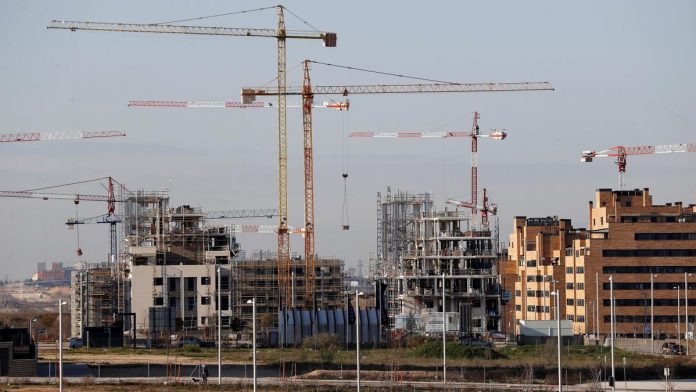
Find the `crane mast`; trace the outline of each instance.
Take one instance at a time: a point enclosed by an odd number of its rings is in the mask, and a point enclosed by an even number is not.
[[[316,301],[314,288],[315,284],[315,243],[314,220],[314,194],[313,175],[312,114],[313,94],[311,91],[311,82],[309,72],[309,62],[305,60],[304,65],[303,100],[303,119],[304,141],[304,206],[305,228],[305,272],[306,276],[305,291],[305,309],[311,303],[314,309],[316,305]]]
[[[625,177],[627,162],[627,156],[638,155],[660,154],[673,153],[696,152],[696,143],[690,144],[649,145],[645,146],[633,146],[629,147],[621,146],[616,146],[603,150],[587,150],[581,152],[581,162],[592,162],[595,157],[615,157],[619,173],[619,190],[625,189]]]

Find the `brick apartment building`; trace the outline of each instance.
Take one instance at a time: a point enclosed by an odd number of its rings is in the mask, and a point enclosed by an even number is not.
[[[514,264],[517,274],[514,285],[514,314],[515,320],[555,320],[555,298],[550,294],[557,289],[560,293],[560,314],[563,319],[567,319],[566,291],[568,286],[566,282],[567,276],[566,271],[567,265],[567,255],[573,253],[569,250],[575,238],[585,238],[584,230],[579,231],[574,229],[569,219],[558,219],[558,217],[534,218],[519,216],[514,218],[514,231],[510,236],[508,250],[508,268],[501,268],[507,272]],[[579,273],[584,272],[580,268]]]
[[[610,288],[609,277],[613,276],[617,334],[641,337],[650,335],[651,307],[651,274],[653,283],[654,334],[665,334],[669,336],[684,335],[686,326],[686,317],[685,285],[688,292],[688,314],[689,332],[693,331],[692,323],[696,320],[696,205],[691,204],[686,207],[680,202],[654,205],[649,189],[616,191],[609,189],[597,189],[594,202],[589,202],[589,221],[590,239],[586,241],[578,240],[573,244],[575,268],[584,267],[584,276],[574,275],[576,286],[582,282],[586,290],[573,292],[568,298],[576,303],[581,300],[593,307],[586,312],[590,317],[584,317],[585,333],[605,335],[610,332]],[[574,314],[569,312],[568,316],[575,316],[575,321],[584,313],[576,306]]]

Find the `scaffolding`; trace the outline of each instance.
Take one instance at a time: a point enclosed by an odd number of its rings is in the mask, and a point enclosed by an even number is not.
[[[472,332],[483,334],[490,330],[499,330],[500,304],[500,287],[496,264],[497,246],[496,233],[474,224],[468,212],[457,209],[437,211],[431,193],[413,194],[397,191],[394,195],[388,187],[385,197],[378,193],[378,276],[386,277],[388,285],[387,294],[387,305],[390,326],[397,327],[397,320],[416,316],[421,317],[434,312],[459,312],[461,306],[472,306]],[[445,303],[441,302],[443,289],[445,293]]]
[[[277,258],[275,252],[254,252],[247,258],[236,260],[233,269],[233,293],[235,316],[250,324],[252,317],[252,305],[246,302],[256,297],[257,317],[261,318],[267,314],[271,315],[275,325],[280,306],[277,279]],[[344,263],[341,259],[315,258],[315,299],[306,298],[304,287],[305,277],[305,262],[298,257],[293,257],[291,264],[291,292],[293,292],[294,308],[306,308],[305,304],[311,305],[314,301],[318,309],[327,309],[343,306],[343,273]]]
[[[84,268],[71,272],[71,315],[72,321],[71,330],[72,336],[81,336],[85,328],[97,326],[110,326],[114,324],[115,318],[114,305],[119,292],[115,291],[117,282],[112,273],[110,262],[101,264],[86,264]]]

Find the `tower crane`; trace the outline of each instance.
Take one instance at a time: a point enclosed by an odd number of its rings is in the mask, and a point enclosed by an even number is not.
[[[399,93],[486,92],[521,91],[535,91],[554,90],[549,82],[486,83],[446,83],[359,85],[312,86],[309,73],[309,63],[318,63],[310,60],[304,60],[304,81],[301,87],[287,87],[283,89],[270,87],[266,88],[242,88],[241,93],[242,104],[249,104],[256,101],[257,96],[301,96],[303,101],[304,157],[304,170],[305,238],[305,259],[306,263],[305,286],[306,292],[305,307],[308,307],[307,302],[314,294],[315,254],[314,219],[312,135],[312,106],[315,95],[340,95],[347,97],[352,94],[395,94]],[[290,294],[287,284],[289,277],[290,264],[289,257],[284,265],[279,265],[279,276],[286,284],[279,284],[279,291],[286,299],[287,305]],[[278,261],[282,264],[284,259]]]
[[[70,194],[27,191],[0,191],[0,197],[27,198],[40,198],[44,200],[55,199],[68,200],[72,200],[76,206],[82,201],[94,201],[107,203],[107,213],[93,218],[87,218],[84,223],[77,218],[71,222],[70,220],[66,223],[71,229],[75,224],[88,223],[111,223],[110,238],[110,263],[117,254],[117,248],[116,223],[121,221],[119,217],[115,216],[115,203],[124,201],[115,196],[113,183],[114,181],[112,177],[107,177],[94,180],[108,179],[107,191],[107,195],[81,194]],[[82,256],[82,251],[79,245],[76,251],[78,256]]]
[[[489,208],[485,194],[484,196],[485,203],[478,205],[478,190],[477,183],[478,175],[477,166],[478,138],[487,138],[495,140],[504,140],[507,136],[507,129],[493,130],[487,134],[480,133],[480,129],[478,123],[480,116],[478,112],[474,112],[473,119],[473,123],[471,132],[452,131],[434,132],[351,132],[350,137],[392,138],[456,138],[467,137],[471,139],[471,202],[448,200],[447,203],[470,209],[475,216],[480,210],[482,213],[482,226],[488,227],[488,211],[494,212],[495,208]]]
[[[42,141],[62,140],[73,139],[86,139],[101,138],[126,136],[126,133],[121,131],[60,131],[58,132],[41,132],[19,133],[4,133],[0,134],[0,142],[19,142]]]
[[[277,104],[270,102],[253,102],[249,104],[244,104],[240,102],[216,101],[175,101],[153,100],[131,100],[128,104],[129,107],[155,107],[178,108],[237,108],[241,109],[250,108],[275,108]],[[334,109],[340,111],[348,111],[350,106],[350,100],[344,101],[326,101],[312,105],[315,108],[325,108]],[[301,108],[301,103],[290,102],[285,105],[289,108]]]
[[[184,26],[161,24],[136,24],[59,21],[55,20],[48,24],[48,28],[67,29],[71,31],[82,30],[124,32],[136,32],[178,34],[275,38],[277,42],[277,91],[281,92],[277,97],[278,119],[279,205],[278,253],[279,269],[279,293],[289,293],[290,259],[290,245],[288,229],[287,195],[287,145],[286,92],[286,39],[314,39],[322,40],[325,47],[336,47],[337,39],[336,33],[328,32],[314,32],[285,30],[284,5],[275,6],[277,13],[277,29],[239,28],[217,27]],[[290,303],[286,297],[286,304]]]
[[[634,146],[630,147],[620,146],[616,146],[603,150],[597,151],[595,150],[581,151],[581,162],[592,162],[595,157],[616,157],[615,163],[617,164],[619,172],[619,186],[622,191],[625,187],[625,175],[627,163],[627,156],[640,155],[673,153],[696,152],[696,142],[689,144],[676,144],[662,145]]]

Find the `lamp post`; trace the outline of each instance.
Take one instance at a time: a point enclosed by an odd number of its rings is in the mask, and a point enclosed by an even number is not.
[[[609,279],[610,285],[610,331],[611,335],[610,339],[611,345],[611,372],[610,385],[612,389],[615,390],[615,377],[614,354],[614,320],[615,316],[614,311],[613,283],[613,275],[610,275]]]
[[[356,346],[356,373],[357,391],[360,392],[360,317],[359,300],[359,296],[363,296],[363,292],[359,292],[356,289],[355,293],[356,311]]]
[[[247,301],[247,304],[252,304],[252,318],[253,316],[252,325],[252,332],[253,336],[252,340],[253,344],[253,391],[256,392],[257,388],[257,384],[256,361],[256,296],[250,300]]]
[[[59,392],[63,392],[63,346],[62,317],[62,306],[68,303],[59,298],[58,302],[59,312],[59,339],[58,343],[59,349]]]
[[[684,336],[686,341],[686,353],[687,357],[689,355],[689,351],[688,322],[689,317],[688,314],[688,279],[687,277],[692,275],[686,273],[688,272],[684,272],[684,279],[685,287],[684,291],[685,299],[685,332]]]
[[[561,331],[560,306],[560,297],[559,292],[560,291],[556,290],[549,294],[555,297],[555,308],[556,306],[555,314],[557,321],[557,356],[558,378],[558,387],[559,392],[563,391],[562,390],[562,376],[561,353],[561,348],[562,344]]]
[[[446,299],[445,294],[445,274],[443,271],[442,276],[442,304],[443,318],[442,316],[443,327],[442,331],[443,335],[443,344],[442,348],[443,352],[443,384],[446,384],[446,333],[447,329],[446,320],[446,310],[445,303]]]
[[[650,278],[650,282],[651,304],[651,324],[650,328],[651,336],[651,354],[654,355],[654,283],[653,278],[657,276],[651,273]]]
[[[29,320],[29,330],[30,340],[32,337],[32,322],[36,322],[37,320],[38,319],[34,317],[30,317]]]
[[[677,325],[677,335],[678,343],[680,346],[681,342],[681,333],[680,328],[681,324],[680,317],[680,288],[678,285],[674,287],[677,291],[677,314],[678,318]]]
[[[29,338],[30,342],[31,342],[33,338],[32,329],[32,322],[36,322],[37,320],[38,319],[34,317],[30,317],[29,320]],[[35,343],[35,350],[36,356],[38,359],[38,345],[39,344]]]
[[[217,296],[218,318],[217,322],[218,326],[217,330],[218,350],[218,384],[221,385],[221,332],[221,314],[222,310],[221,297],[221,269],[219,265],[217,268]]]

